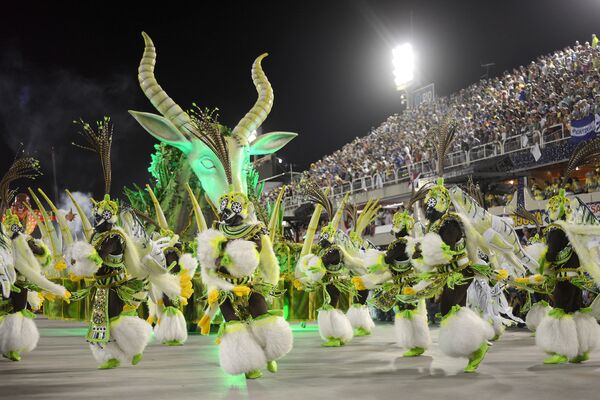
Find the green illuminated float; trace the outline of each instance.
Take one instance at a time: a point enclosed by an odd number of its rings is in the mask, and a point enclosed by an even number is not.
[[[219,124],[215,113],[197,108],[187,113],[175,102],[158,83],[154,74],[156,50],[149,36],[144,33],[145,49],[140,63],[138,76],[141,89],[161,115],[142,112],[130,111],[133,117],[153,136],[163,143],[182,151],[218,217],[211,228],[199,233],[197,244],[197,254],[200,262],[203,284],[207,286],[208,306],[199,324],[203,333],[208,333],[211,319],[219,308],[224,318],[220,340],[220,365],[230,374],[244,373],[248,379],[261,377],[261,368],[265,367],[271,372],[277,372],[276,360],[291,351],[293,339],[289,325],[278,313],[268,310],[266,299],[279,294],[280,271],[266,224],[257,217],[257,210],[249,198],[248,175],[251,170],[250,156],[270,154],[280,149],[297,135],[289,132],[274,132],[256,136],[256,132],[271,110],[274,96],[271,86],[261,67],[261,62],[267,54],[258,57],[252,67],[252,78],[258,93],[258,99],[251,109],[232,130]]]

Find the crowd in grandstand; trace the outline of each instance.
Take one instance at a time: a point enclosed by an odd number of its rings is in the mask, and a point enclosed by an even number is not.
[[[559,189],[564,188],[567,193],[578,194],[595,192],[600,190],[600,170],[596,169],[585,174],[585,180],[582,181],[575,178],[568,178],[565,183],[561,178],[556,177],[550,180],[545,180],[542,184],[534,180],[531,186],[531,193],[536,200],[541,200],[548,199],[559,192]]]
[[[496,141],[501,142],[512,136],[520,135],[531,136],[532,132],[557,124],[563,124],[567,130],[571,120],[581,118],[591,113],[600,113],[600,48],[595,38],[592,43],[576,44],[542,57],[526,66],[521,66],[496,78],[484,79],[447,97],[438,98],[433,101],[391,116],[367,136],[357,138],[337,151],[312,164],[309,171],[312,178],[323,184],[334,185],[364,176],[384,175],[404,165],[430,159],[434,153],[427,132],[431,125],[436,123],[449,110],[454,110],[458,125],[455,150],[469,151],[474,146]]]

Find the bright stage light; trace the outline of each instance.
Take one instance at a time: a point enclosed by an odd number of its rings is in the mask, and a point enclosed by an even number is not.
[[[409,86],[413,80],[414,72],[414,55],[411,43],[405,43],[405,44],[397,46],[392,52],[393,57],[394,79],[397,89],[402,90]]]

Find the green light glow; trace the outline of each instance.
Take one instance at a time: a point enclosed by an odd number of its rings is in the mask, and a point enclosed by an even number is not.
[[[246,379],[244,374],[236,375],[228,375],[226,374],[224,378],[224,383],[226,387],[230,390],[235,389],[233,390],[237,390],[242,394],[247,395],[247,388]]]
[[[318,331],[318,325],[316,324],[307,324],[303,327],[300,323],[296,324],[291,324],[291,328],[292,332],[296,333],[303,332],[314,332]]]
[[[89,328],[83,327],[72,327],[70,328],[44,328],[40,329],[42,336],[51,337],[67,337],[80,336],[85,337]]]
[[[289,306],[286,301],[286,303],[283,308],[283,316],[285,320],[288,320],[289,314]]]

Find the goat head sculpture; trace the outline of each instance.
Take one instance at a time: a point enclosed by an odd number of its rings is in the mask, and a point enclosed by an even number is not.
[[[138,71],[138,79],[143,92],[161,115],[143,112],[129,111],[145,130],[160,141],[177,148],[185,154],[202,187],[213,204],[218,206],[219,197],[231,191],[247,193],[246,175],[250,164],[250,156],[271,154],[282,148],[298,134],[289,132],[273,132],[253,137],[253,133],[264,122],[272,107],[274,97],[272,88],[261,66],[261,62],[267,53],[260,55],[253,63],[251,75],[258,94],[257,102],[231,131],[217,123],[196,118],[183,110],[166,92],[158,83],[154,74],[156,58],[156,50],[152,41],[146,33],[142,32],[145,43],[145,47]]]

